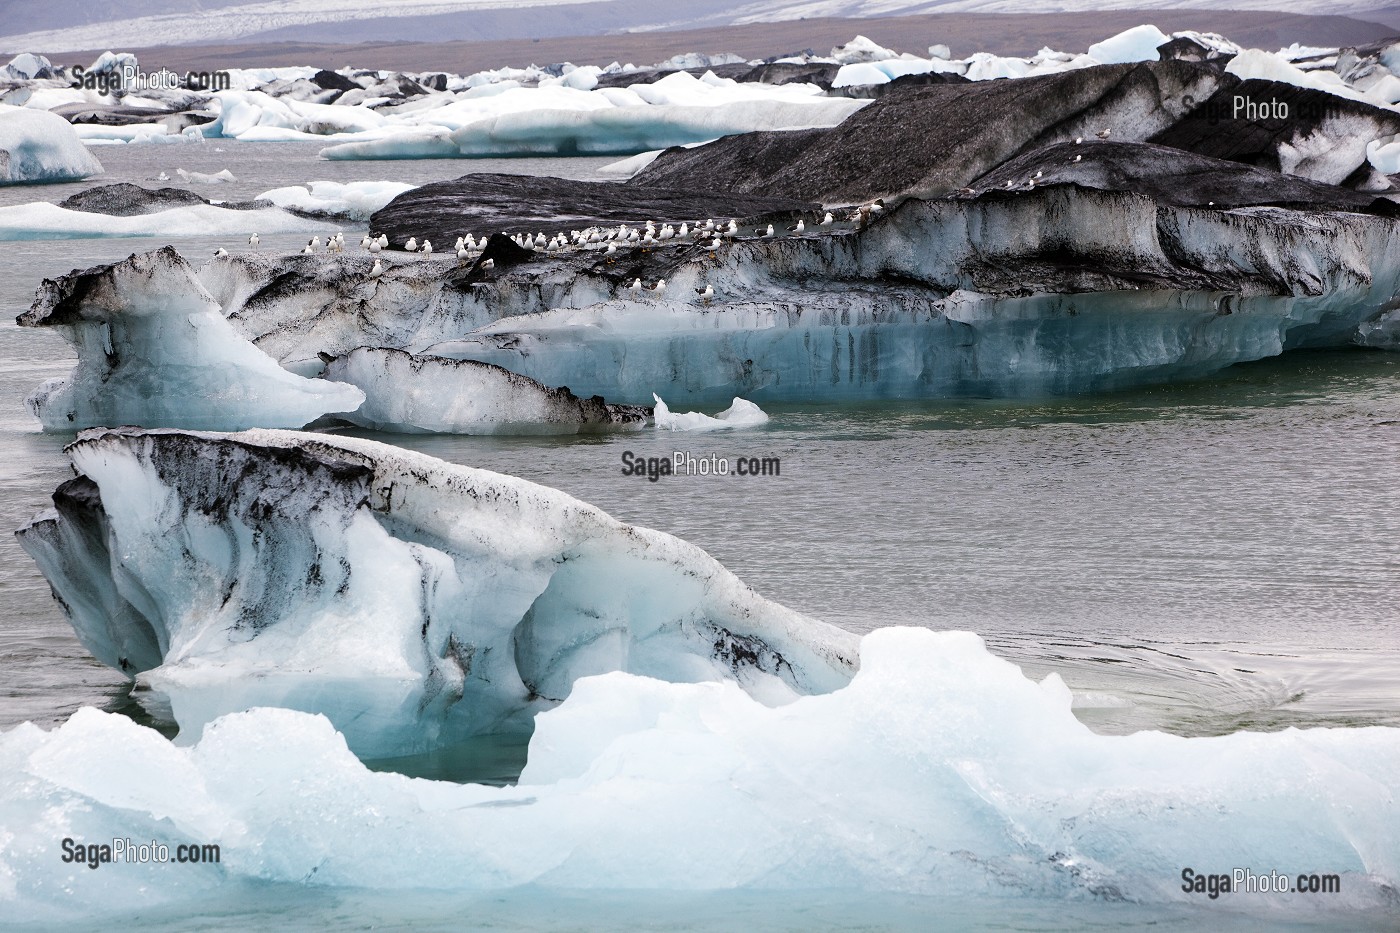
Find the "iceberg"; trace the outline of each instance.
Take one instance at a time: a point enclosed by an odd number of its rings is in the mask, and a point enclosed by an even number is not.
[[[0,184],[33,183],[70,181],[101,173],[103,167],[88,150],[70,124],[58,115],[39,110],[0,105]]]
[[[356,387],[295,376],[237,334],[176,250],[167,247],[116,263],[44,281],[32,308],[17,319],[20,326],[57,328],[76,350],[80,359],[69,377],[46,381],[25,402],[47,431],[68,432],[91,426],[115,424],[171,425],[235,430],[252,425],[300,427],[325,414],[355,409],[365,398]]]
[[[1155,26],[1145,24],[1124,31],[1090,46],[1087,51],[1087,55],[1099,63],[1114,64],[1154,61],[1158,60],[1158,47],[1167,42],[1169,38]]]
[[[644,428],[649,415],[647,408],[607,404],[601,397],[579,399],[566,388],[551,388],[493,365],[410,354],[399,350],[363,347],[328,362],[324,375],[327,379],[361,388],[367,399],[358,410],[340,416],[343,420],[376,430],[403,433],[522,434],[569,434],[592,430]]]
[[[223,716],[186,743],[173,743],[122,716],[85,708],[49,733],[25,724],[0,736],[0,806],[8,833],[0,858],[0,905],[13,920],[68,920],[200,899],[237,880],[393,891],[618,890],[751,892],[845,890],[928,896],[930,913],[969,897],[1005,902],[1169,905],[1203,922],[1270,927],[1306,922],[1361,928],[1392,926],[1400,874],[1400,808],[1393,789],[1400,766],[1400,730],[1380,727],[1296,730],[1189,739],[1150,731],[1127,736],[1097,736],[1073,717],[1069,692],[1055,674],[1036,684],[969,633],[883,628],[860,639],[858,673],[841,689],[771,708],[730,682],[672,683],[621,672],[582,677],[562,705],[539,714],[520,783],[505,788],[419,780],[366,770],[324,717],[267,707]],[[121,864],[93,869],[60,861],[56,842],[65,836],[84,842],[132,840],[221,847],[218,865]],[[1183,870],[1203,875],[1246,869],[1257,876],[1335,873],[1341,891],[1326,895],[1231,892],[1217,900],[1183,890]]]
[[[83,643],[99,660],[135,678],[140,701],[172,717],[188,740],[223,714],[270,705],[325,714],[359,755],[378,757],[415,753],[476,734],[529,733],[532,714],[563,701],[579,677],[619,670],[680,682],[729,679],[767,703],[843,686],[854,667],[855,637],[765,600],[695,546],[665,534],[627,525],[556,490],[366,440],[270,430],[223,434],[123,429],[85,433],[67,449],[78,476],[55,491],[54,508],[20,532],[20,543],[40,566]]]
[[[327,222],[302,217],[279,209],[247,210],[228,208],[212,204],[197,204],[126,216],[66,208],[47,202],[0,206],[0,240],[68,239],[110,237],[190,237],[215,235],[246,236],[252,233],[263,234],[326,230]]]
[[[659,396],[653,394],[655,423],[657,428],[662,430],[703,432],[728,429],[759,426],[769,421],[769,416],[753,403],[741,398],[735,398],[729,408],[712,417],[699,412],[672,413]]]
[[[367,181],[343,183],[330,181],[313,181],[302,185],[288,186],[267,191],[257,196],[255,200],[268,201],[281,208],[293,210],[305,214],[344,217],[357,222],[366,222],[374,212],[380,210],[397,196],[416,187],[408,183],[389,181]]]

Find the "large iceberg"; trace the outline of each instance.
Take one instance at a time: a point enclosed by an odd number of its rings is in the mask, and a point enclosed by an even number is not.
[[[79,476],[57,489],[53,509],[19,533],[21,544],[38,563],[85,646],[101,661],[135,678],[140,701],[172,717],[189,739],[220,715],[263,705],[325,713],[361,755],[376,757],[414,753],[476,734],[529,732],[531,715],[564,699],[579,677],[620,670],[678,682],[732,678],[754,696],[772,704],[846,684],[855,663],[855,637],[763,599],[697,547],[662,533],[627,525],[556,490],[369,441],[312,434],[260,431],[229,435],[125,430],[87,432],[67,449]]]
[[[138,423],[150,426],[173,425],[234,430],[249,426],[300,427],[325,414],[355,409],[365,396],[353,386],[303,378],[288,371],[236,333],[176,250],[167,247],[110,265],[43,282],[33,307],[17,320],[22,326],[58,328],[78,352],[79,361],[70,377],[45,382],[26,402],[47,431],[74,431],[88,426]]]
[[[538,715],[527,764],[517,786],[458,785],[367,771],[325,719],[287,710],[261,709],[221,717],[184,748],[121,716],[85,708],[51,733],[26,724],[0,736],[0,810],[8,836],[0,854],[0,908],[13,920],[61,920],[198,900],[238,880],[388,890],[498,891],[529,885],[532,898],[550,890],[869,892],[928,896],[925,918],[969,898],[1017,910],[1017,904],[1092,905],[1101,919],[1108,904],[1166,905],[1188,922],[1269,928],[1303,922],[1363,929],[1393,928],[1400,874],[1399,730],[1375,727],[1185,738],[1155,732],[1098,736],[1073,717],[1070,693],[1054,674],[1038,685],[967,633],[886,628],[859,643],[860,670],[846,687],[774,708],[756,701],[733,682],[669,683],[621,672],[581,678],[564,704]],[[64,836],[83,843],[156,840],[174,858],[178,845],[219,845],[218,865],[63,863],[58,844]],[[1323,895],[1294,892],[1300,877],[1334,876],[1340,890]],[[1235,870],[1268,880],[1266,893],[1234,890]]]
[[[70,181],[101,173],[103,168],[83,144],[71,125],[59,116],[40,110],[0,105],[0,184]]]
[[[324,378],[359,387],[367,398],[358,410],[339,416],[344,420],[381,431],[418,433],[511,434],[564,434],[611,429],[638,429],[646,425],[649,413],[645,407],[608,404],[602,397],[578,398],[565,387],[551,388],[491,364],[412,355],[399,350],[363,347],[328,362]]]

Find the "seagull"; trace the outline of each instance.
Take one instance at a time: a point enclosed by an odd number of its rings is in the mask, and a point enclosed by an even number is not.
[[[1014,182],[1009,180],[1004,183],[1004,188],[1009,189],[1013,188]]]
[[[222,247],[215,250],[214,255],[217,258],[223,258],[228,256],[228,253],[226,249]]]
[[[634,295],[640,293],[643,286],[640,278],[636,278],[632,284],[628,288]]]
[[[494,269],[495,265],[494,259],[489,258],[482,261],[479,267],[484,270],[489,270]]]
[[[362,237],[360,245],[361,248],[367,250],[371,248],[371,239],[368,233]]]
[[[834,221],[834,215],[828,210],[820,222],[821,226],[831,225]]]
[[[737,220],[731,219],[727,227],[727,233],[731,236],[737,234],[738,230]]]
[[[314,248],[309,244],[303,248],[302,253],[308,255],[314,254]]]
[[[974,189],[968,187],[964,187],[958,190],[958,195],[965,197],[969,197],[975,194]]]
[[[465,245],[459,245],[456,251],[456,255],[459,261],[465,261],[469,256],[469,252]]]
[[[706,248],[710,250],[716,250],[720,248],[722,241],[719,236],[715,236],[707,245]]]
[[[378,239],[378,242],[381,248],[388,248],[389,242],[387,234],[381,234]]]
[[[1082,159],[1082,155],[1076,155],[1071,162],[1075,163],[1079,163]]]
[[[1102,139],[1107,139],[1111,134],[1111,128],[1104,128],[1096,133],[1097,138]]]
[[[767,237],[773,236],[775,232],[774,227],[771,223],[767,225],[766,230],[760,235]]]
[[[805,221],[800,217],[795,224],[787,228],[788,232],[798,233],[799,234],[805,232]]]
[[[308,244],[313,250],[320,247],[321,244],[319,235],[315,235],[309,240]]]
[[[696,293],[701,297],[707,299],[714,297],[715,292],[711,284],[707,283],[703,289],[695,289]]]
[[[606,248],[605,253],[609,255],[613,254],[617,252],[617,244],[614,242],[610,242]]]
[[[430,257],[433,250],[432,246],[429,240],[425,238],[421,246],[420,251],[425,257]]]
[[[667,285],[665,278],[660,278],[652,289],[653,293],[659,296],[665,293]]]
[[[681,238],[685,238],[689,236],[689,232],[687,224],[683,222],[678,230],[676,235]]]
[[[884,203],[882,198],[877,198],[870,204],[868,206],[870,213],[878,213],[884,210]]]
[[[1083,140],[1083,136],[1076,136],[1074,140],[1074,144],[1078,145],[1082,144]]]
[[[368,248],[371,254],[378,254],[382,248],[379,238],[375,238],[370,240]]]
[[[156,180],[161,181],[169,181],[170,177],[163,169],[158,175]]]
[[[1036,181],[1043,177],[1043,170],[1038,170],[1033,177]]]
[[[372,278],[376,278],[383,274],[383,266],[380,259],[376,258],[368,275]]]
[[[256,249],[259,245],[260,241],[259,235],[257,233],[253,233],[249,238],[248,242],[250,246]]]
[[[411,252],[416,251],[418,246],[416,238],[411,236],[406,243],[404,247],[406,251]]]

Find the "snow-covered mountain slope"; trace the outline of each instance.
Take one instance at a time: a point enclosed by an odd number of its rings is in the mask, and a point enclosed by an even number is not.
[[[575,31],[588,34],[590,7],[607,6],[598,18],[602,30],[617,32],[836,17],[856,18],[922,13],[996,13],[1029,14],[1103,10],[1220,9],[1221,4],[1207,0],[999,0],[781,0],[759,3],[734,0],[700,3],[590,3],[577,0],[402,0],[389,4],[374,0],[226,0],[196,4],[193,0],[106,4],[99,10],[87,3],[36,4],[13,0],[0,18],[0,49],[32,49],[51,53],[118,46],[139,47],[257,39],[372,43],[387,38],[429,40],[446,35],[484,39],[537,36],[542,25],[530,26],[531,18],[547,17],[549,34],[569,34],[562,16],[557,23],[549,13],[566,11]],[[1286,5],[1291,13],[1367,15],[1377,6],[1364,0],[1302,0]],[[1226,7],[1236,10],[1277,10],[1278,0],[1231,0]]]

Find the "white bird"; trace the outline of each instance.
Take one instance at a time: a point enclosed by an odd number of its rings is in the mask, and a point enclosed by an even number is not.
[[[715,293],[712,285],[707,283],[703,289],[696,289],[696,293],[701,297],[707,299],[713,297]]]
[[[821,226],[831,225],[834,221],[834,216],[829,210],[824,216],[820,223]]]
[[[1082,159],[1082,155],[1076,155],[1071,162],[1075,163],[1079,163]]]
[[[654,294],[661,295],[665,292],[667,285],[665,278],[660,278],[652,290]]]
[[[805,221],[800,217],[795,224],[787,228],[789,232],[797,233],[801,233],[805,231]]]
[[[880,213],[884,208],[884,203],[882,198],[877,198],[868,206],[871,213]]]
[[[420,248],[420,252],[426,257],[430,257],[433,250],[432,246],[429,240],[425,238]]]
[[[720,237],[716,236],[707,244],[706,248],[710,250],[716,250],[720,248],[722,241]]]
[[[383,266],[380,259],[376,258],[368,275],[372,278],[376,278],[383,274]]]
[[[1033,177],[1034,179],[1038,180],[1043,177],[1043,170],[1038,170]]]
[[[732,236],[738,233],[738,229],[737,220],[731,219],[726,229],[728,234]]]
[[[248,242],[250,246],[254,248],[258,247],[260,242],[260,238],[257,233],[253,233],[249,238]]]
[[[615,242],[610,242],[606,248],[605,253],[609,255],[613,254],[617,252],[617,246]]]
[[[765,231],[761,235],[766,237],[770,237],[774,235],[774,227],[770,222],[767,226]]]
[[[494,259],[488,258],[481,262],[480,268],[487,270],[494,269],[495,265]]]
[[[459,245],[456,251],[456,255],[459,261],[465,261],[469,256],[469,252],[465,245]]]
[[[640,293],[643,286],[640,278],[637,278],[628,288],[628,290],[635,294]]]
[[[387,234],[381,234],[378,239],[378,242],[381,248],[386,248],[389,246],[389,242]]]
[[[302,253],[308,255],[314,254],[314,250],[312,246],[308,243],[308,245],[302,249]]]
[[[228,253],[226,249],[222,247],[216,249],[214,253],[215,257],[220,258],[228,257]]]
[[[689,236],[689,232],[687,224],[683,222],[677,232],[677,236],[681,238],[685,238]]]
[[[360,245],[361,248],[366,250],[370,249],[372,241],[368,233],[362,237]]]
[[[170,176],[163,170],[162,170],[157,177],[157,181],[166,181],[170,180]]]
[[[661,228],[657,238],[663,241],[668,240],[674,236],[675,234],[674,228],[669,225],[666,225]]]
[[[1104,128],[1096,133],[1096,136],[1100,139],[1107,139],[1111,134],[1111,128]]]
[[[412,252],[416,251],[418,246],[416,238],[411,236],[405,244],[405,251]]]
[[[379,239],[376,238],[371,240],[368,247],[371,254],[377,254],[381,252],[382,247]]]
[[[458,236],[454,243],[453,250],[459,250],[463,248],[465,244],[464,237]]]
[[[321,244],[319,235],[315,235],[310,239],[308,244],[313,250],[320,247]]]
[[[1083,140],[1083,136],[1076,136],[1073,142],[1077,145],[1082,144]]]

